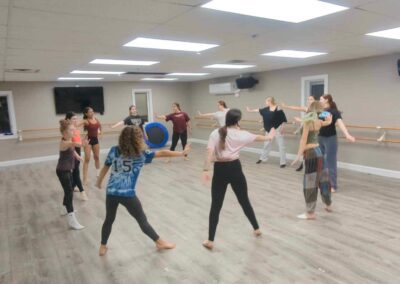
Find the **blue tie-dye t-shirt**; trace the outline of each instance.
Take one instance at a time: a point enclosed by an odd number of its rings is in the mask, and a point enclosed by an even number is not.
[[[145,151],[139,156],[127,158],[122,156],[118,146],[113,146],[110,150],[106,159],[105,165],[111,167],[111,172],[107,187],[107,195],[119,196],[126,197],[131,197],[135,196],[135,188],[138,176],[144,164],[150,163],[154,157],[155,153],[151,151],[147,150]]]

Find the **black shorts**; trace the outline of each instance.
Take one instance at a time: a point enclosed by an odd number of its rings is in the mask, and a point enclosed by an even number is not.
[[[98,137],[88,137],[89,143],[89,145],[93,146],[99,144],[99,142]]]

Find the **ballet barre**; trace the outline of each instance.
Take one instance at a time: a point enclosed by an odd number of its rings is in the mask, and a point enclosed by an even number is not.
[[[18,141],[22,142],[23,141],[27,141],[52,139],[59,138],[60,136],[59,128],[57,127],[53,127],[55,128],[39,128],[25,129],[21,129],[17,131],[18,137]],[[111,129],[110,127],[116,123],[102,123],[102,130],[100,136],[105,135],[114,135],[119,133],[121,129],[115,128],[117,129]],[[82,131],[81,130],[81,135],[84,136],[86,132]]]
[[[355,136],[356,141],[377,142],[381,143],[385,143],[400,144],[400,139],[387,139],[387,131],[400,131],[399,127],[373,126],[367,125],[346,125],[347,128],[354,129],[374,130],[378,130],[378,138]],[[289,122],[284,124],[282,133],[286,136],[299,136],[300,132],[300,128],[299,124]],[[255,129],[252,127],[248,127],[257,124],[259,125],[263,123],[258,120],[252,120],[244,119],[240,121],[242,126],[241,128],[245,130],[259,134],[260,133],[264,133],[264,131]],[[194,119],[200,121],[195,123],[196,128],[209,129],[214,129],[219,127],[215,125],[210,125],[210,123],[206,123],[207,121],[214,122],[212,118],[207,118],[196,116]],[[338,136],[339,139],[346,140],[345,136]]]

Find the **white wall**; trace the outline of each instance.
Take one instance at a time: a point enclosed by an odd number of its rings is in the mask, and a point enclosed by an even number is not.
[[[188,91],[188,84],[184,83],[153,83],[149,84],[138,82],[98,82],[94,83],[79,83],[80,86],[104,86],[104,96],[105,110],[104,115],[98,114],[98,118],[103,122],[108,123],[119,121],[128,115],[128,108],[132,103],[132,89],[152,89],[153,103],[154,112],[163,114],[171,112],[171,104],[176,101],[180,103],[184,108],[188,106],[189,100],[187,95]],[[53,88],[57,86],[75,86],[75,84],[68,82],[6,82],[0,84],[0,90],[11,90],[13,94],[18,129],[47,128],[58,127],[58,120],[64,117],[55,114],[55,105],[54,101]]]
[[[400,78],[397,72],[397,61],[400,57],[400,54],[383,56],[303,67],[259,73],[255,75],[260,82],[253,91],[243,91],[239,98],[230,95],[224,96],[216,96],[208,94],[208,84],[215,82],[231,81],[235,78],[226,78],[191,83],[190,102],[192,116],[199,110],[206,112],[215,111],[217,101],[221,99],[226,101],[229,107],[239,108],[244,112],[246,105],[257,107],[262,107],[266,97],[273,96],[277,99],[278,103],[283,101],[288,104],[299,105],[301,97],[301,77],[323,74],[328,74],[329,90],[342,113],[344,120],[346,124],[393,126],[400,127]],[[375,142],[361,142],[354,144],[342,141],[339,147],[338,161],[400,171],[400,145],[386,144]],[[287,138],[287,149],[289,153],[297,153],[298,138]],[[194,137],[201,139],[207,139],[210,130],[199,129],[194,131]],[[377,137],[378,131],[360,131],[350,130],[355,135]],[[400,139],[400,131],[390,131],[387,138]],[[253,119],[260,119],[259,114],[244,113],[244,118]],[[287,117],[292,118],[299,113],[291,111],[286,111]]]

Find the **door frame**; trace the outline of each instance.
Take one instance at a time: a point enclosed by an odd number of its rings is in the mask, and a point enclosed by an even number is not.
[[[309,93],[310,87],[310,83],[314,81],[324,81],[324,93],[327,94],[328,92],[328,74],[322,74],[320,75],[306,76],[301,78],[301,106],[306,106],[307,97]]]
[[[136,93],[145,93],[147,94],[147,98],[148,116],[148,122],[152,122],[154,121],[153,112],[152,92],[152,90],[150,89],[133,89],[132,92],[132,101],[134,105],[136,105],[136,101],[135,96]]]
[[[12,91],[0,91],[0,96],[2,97],[6,97],[7,99],[8,109],[10,118],[11,130],[13,134],[14,135],[10,135],[0,134],[0,140],[13,139],[19,138],[18,137],[18,133],[16,119],[15,113],[14,102],[13,98]]]

